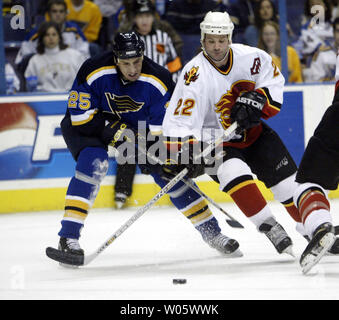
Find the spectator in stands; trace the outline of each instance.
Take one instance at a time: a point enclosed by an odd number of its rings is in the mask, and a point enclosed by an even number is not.
[[[116,1],[108,0],[94,0],[94,2],[99,8],[103,18],[99,35],[99,43],[104,49],[108,49],[111,44],[117,28],[115,22],[115,16],[122,6],[122,0],[114,0]]]
[[[243,42],[243,35],[246,29],[250,25],[254,25],[255,20],[254,18],[254,14],[256,10],[256,7],[261,0],[238,0],[230,4],[228,9],[226,10],[229,14],[232,21],[236,26],[234,31],[233,38],[233,42]]]
[[[68,10],[67,20],[77,23],[84,33],[86,37],[89,42],[93,43],[98,40],[99,33],[102,21],[102,15],[99,8],[96,4],[91,1],[87,0],[65,0]]]
[[[331,21],[334,21],[338,16],[339,18],[339,0],[332,0],[330,1],[331,9]]]
[[[169,5],[165,14],[165,19],[175,28],[178,33],[189,34],[200,34],[200,23],[203,19],[206,13],[210,11],[220,11],[220,4],[213,0],[173,0]]]
[[[66,20],[67,12],[67,8],[66,4],[64,0],[49,0],[47,8],[47,14],[46,19],[58,24],[60,29],[62,33],[63,42],[71,48],[79,51],[84,57],[84,58],[88,58],[90,54],[89,49],[89,44],[80,28],[74,23]],[[17,55],[15,60],[15,64],[20,66],[18,68],[23,74],[27,65],[27,64],[30,57],[37,52],[37,47],[38,29],[34,27],[28,35],[25,41],[22,42],[20,49]],[[23,61],[23,65],[20,65],[22,63]]]
[[[335,81],[336,62],[336,58],[339,48],[339,16],[333,21],[333,27],[334,41],[333,45],[325,46],[321,46],[314,55],[311,63],[310,68],[304,69],[303,72],[304,78],[306,82]]]
[[[260,30],[259,42],[258,43],[258,48],[262,49],[271,55],[273,63],[280,69],[281,69],[280,33],[279,26],[276,22],[270,21],[266,21]],[[287,46],[288,72],[288,82],[293,83],[302,83],[302,75],[300,61],[297,53],[295,49],[291,46]]]
[[[29,61],[25,74],[27,87],[30,91],[59,92],[68,91],[71,87],[79,68],[84,61],[84,58],[79,51],[69,48],[64,44],[59,25],[51,21],[42,23],[38,31],[38,37],[37,52]]]
[[[116,13],[118,11],[122,4],[122,0],[116,0],[112,2],[112,0],[94,0],[93,2],[98,6],[100,10],[103,17],[110,17]]]
[[[278,18],[276,9],[274,3],[270,0],[260,0],[255,8],[254,15],[254,23],[250,23],[245,30],[243,40],[245,44],[256,47],[258,43],[260,30],[266,21],[273,21],[278,23]]]
[[[330,4],[328,0],[307,0],[305,1],[303,22],[301,30],[301,34],[299,38],[293,45],[297,51],[299,55],[301,62],[305,68],[309,68],[312,60],[312,57],[319,48],[324,45],[326,46],[330,45],[333,41],[333,30],[331,22],[331,8]],[[322,6],[324,9],[324,16],[317,10],[315,6]]]

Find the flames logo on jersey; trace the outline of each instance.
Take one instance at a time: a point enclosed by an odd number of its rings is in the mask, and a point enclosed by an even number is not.
[[[106,92],[105,95],[109,106],[113,114],[117,115],[120,119],[119,113],[133,112],[137,112],[138,111],[143,107],[144,103],[145,102],[138,102],[134,100],[129,96],[118,96],[114,94]]]
[[[198,72],[199,67],[195,67],[193,66],[190,70],[186,72],[184,76],[185,84],[186,85],[188,86],[190,83],[196,81],[198,79],[199,75],[197,72]]]
[[[250,91],[254,90],[255,82],[246,80],[239,80],[231,85],[231,87],[226,93],[222,95],[218,102],[215,105],[215,112],[220,114],[220,122],[223,128],[226,129],[231,125],[230,115],[231,109],[235,102],[237,98],[242,92],[246,91]]]

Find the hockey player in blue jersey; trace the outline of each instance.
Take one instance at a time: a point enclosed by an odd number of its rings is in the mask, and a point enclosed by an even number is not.
[[[140,121],[144,121],[146,125],[146,130],[155,135],[161,133],[162,123],[165,112],[165,105],[169,100],[174,89],[174,84],[168,71],[143,55],[144,43],[135,32],[129,33],[118,33],[115,38],[113,52],[108,52],[98,57],[87,60],[80,69],[69,94],[67,113],[61,123],[62,132],[66,143],[76,162],[75,174],[69,183],[65,203],[65,211],[61,224],[59,250],[74,254],[83,255],[84,253],[79,244],[80,231],[99,190],[100,184],[107,172],[108,166],[108,144],[117,147],[120,142],[117,138],[127,129],[137,130]],[[238,242],[222,234],[216,218],[212,214],[205,200],[193,190],[180,181],[169,192],[170,199],[176,208],[189,219],[202,236],[203,240],[213,248],[226,255],[239,256]],[[160,187],[166,186],[167,182],[161,175],[162,170],[157,170],[157,165],[140,165],[144,173],[150,173]]]

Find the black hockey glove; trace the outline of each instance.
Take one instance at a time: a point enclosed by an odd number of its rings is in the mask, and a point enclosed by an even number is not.
[[[237,121],[239,130],[237,130],[237,133],[241,133],[243,130],[247,130],[260,124],[260,119],[262,114],[262,110],[266,102],[267,98],[263,95],[255,91],[246,92],[237,98],[237,99],[231,110],[231,115],[230,115],[232,122]]]
[[[173,154],[166,160],[166,164],[164,164],[162,169],[163,171],[163,178],[167,180],[171,179],[185,168],[187,168],[188,172],[186,176],[188,178],[195,178],[203,174],[204,174],[205,166],[203,159],[201,158],[196,161],[194,160],[195,154],[193,146],[187,142],[183,144],[180,151]]]
[[[107,145],[111,145],[112,147],[117,148],[123,143],[127,141],[130,142],[134,142],[134,144],[136,140],[136,136],[133,129],[127,124],[118,120],[110,122],[104,127],[104,128],[101,134],[101,138],[103,142]]]

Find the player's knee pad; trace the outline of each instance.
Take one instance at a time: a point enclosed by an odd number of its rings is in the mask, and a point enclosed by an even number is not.
[[[286,201],[291,199],[291,201],[292,201],[294,193],[298,186],[298,183],[295,181],[296,173],[292,175],[281,181],[277,184],[273,186],[270,188],[276,200],[282,203]]]
[[[319,185],[314,183],[304,183],[298,185],[294,192],[293,199],[294,203],[297,208],[299,207],[299,202],[301,198],[302,195],[309,191],[316,190],[317,190],[324,194],[327,200],[328,198],[328,191]]]
[[[102,148],[94,147],[87,147],[80,152],[77,163],[75,176],[78,180],[94,185],[99,185],[106,175],[109,167],[108,160],[108,155],[106,150]]]
[[[226,161],[220,165],[217,172],[217,176],[220,183],[220,187],[219,187],[221,191],[224,191],[227,186],[234,181],[235,181],[240,178],[244,178],[244,179],[248,180],[253,178],[252,172],[249,166],[242,160],[238,158],[233,158]]]

